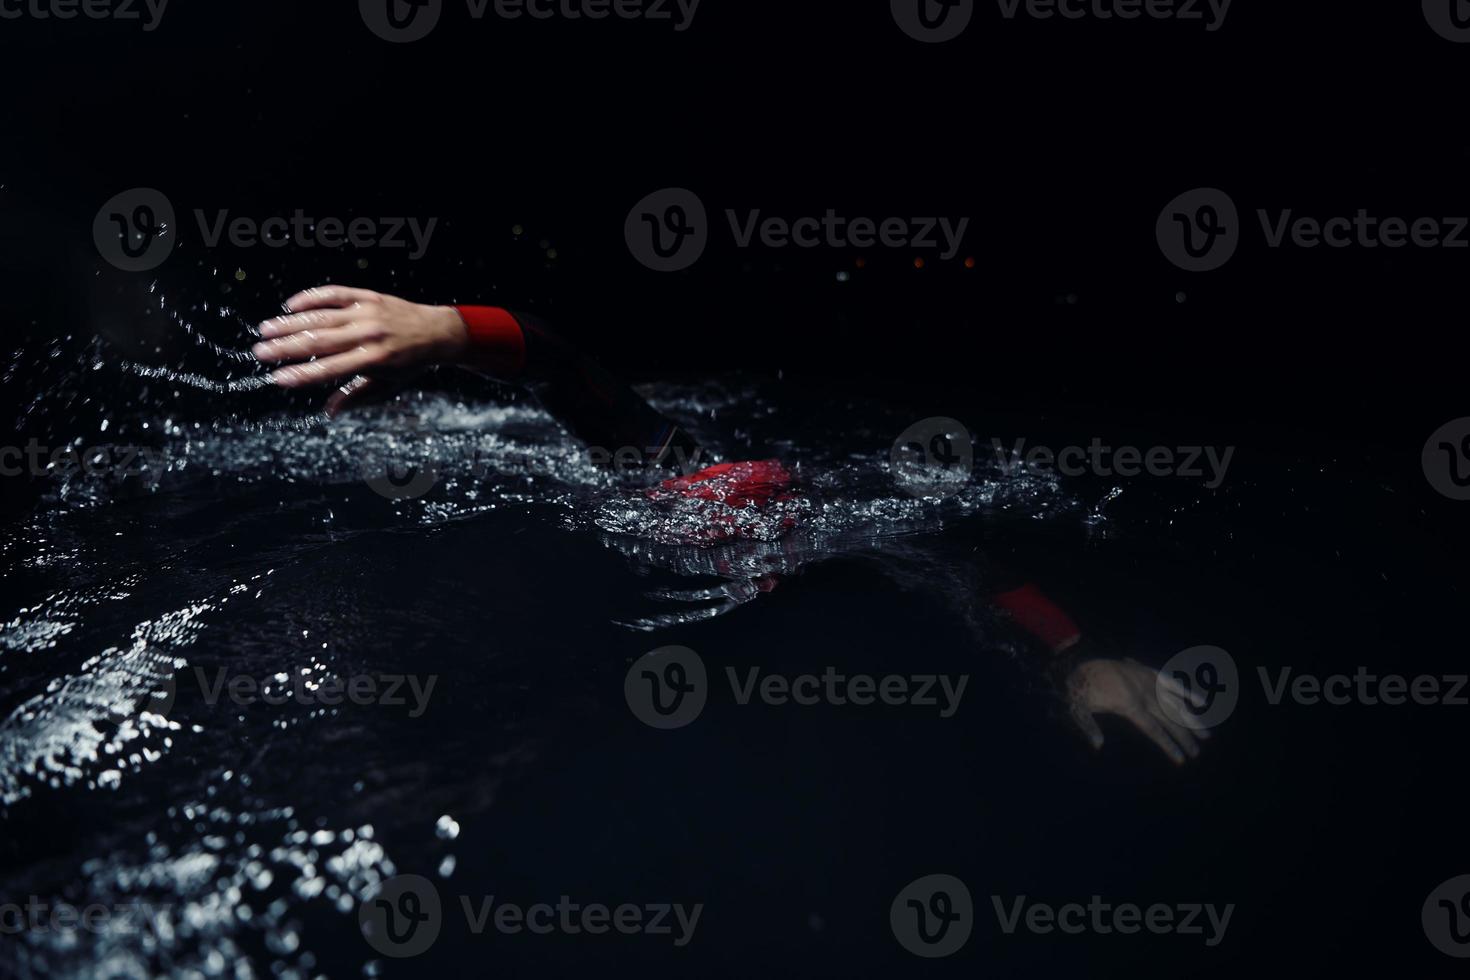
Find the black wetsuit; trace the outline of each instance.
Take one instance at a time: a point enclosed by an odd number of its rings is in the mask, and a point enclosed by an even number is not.
[[[500,377],[529,384],[548,411],[569,427],[578,438],[597,452],[626,459],[634,449],[646,465],[669,466],[697,457],[698,444],[685,430],[660,414],[626,384],[561,337],[536,316],[492,307],[457,306],[471,333],[473,364]]]

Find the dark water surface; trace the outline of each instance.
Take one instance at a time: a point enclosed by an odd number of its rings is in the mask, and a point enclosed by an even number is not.
[[[967,419],[978,440],[974,476],[943,503],[918,499],[895,483],[887,448],[917,416],[865,402],[824,401],[778,383],[728,380],[650,389],[651,398],[729,459],[780,457],[796,468],[802,496],[746,519],[746,539],[706,548],[690,544],[718,504],[659,507],[632,484],[590,467],[581,448],[532,403],[417,395],[331,424],[284,415],[225,423],[148,410],[112,420],[112,432],[155,448],[166,473],[48,477],[43,498],[3,530],[5,599],[0,644],[0,896],[144,911],[89,929],[27,930],[0,943],[5,970],[23,976],[569,975],[618,967],[659,975],[1235,976],[1247,969],[1326,975],[1340,968],[1397,966],[1427,977],[1449,963],[1426,944],[1419,908],[1438,883],[1470,869],[1456,813],[1463,707],[1269,704],[1255,671],[1447,673],[1463,663],[1455,543],[1438,535],[1422,489],[1376,473],[1359,456],[1310,447],[1242,446],[1219,489],[1186,478],[1062,478],[1005,473],[991,455],[989,437],[1086,445],[1099,420]],[[1026,642],[987,610],[1000,566],[1042,585],[1108,650],[1156,665],[1200,643],[1228,649],[1241,669],[1241,703],[1195,763],[1178,769],[1123,723],[1105,720],[1106,746],[1094,754],[1070,726]],[[917,705],[738,705],[723,683],[725,668],[773,673],[967,674],[969,684],[953,717]],[[991,901],[1087,902],[1095,895],[1112,902],[1235,905],[1223,942],[1201,935],[1006,934]],[[460,900],[701,906],[692,935],[472,933]],[[624,677],[638,656],[669,643],[696,649],[717,683],[696,722],[669,732],[642,725],[624,699]],[[917,960],[894,942],[888,907],[908,882],[938,872],[963,879],[975,900],[974,934],[953,958]],[[438,942],[414,960],[381,956],[359,932],[359,907],[401,873],[432,880],[445,908]],[[364,482],[394,463],[435,469],[427,494],[392,501]],[[382,692],[402,674],[394,699],[325,705],[311,685],[364,677]],[[308,692],[272,705],[209,696],[200,677]]]

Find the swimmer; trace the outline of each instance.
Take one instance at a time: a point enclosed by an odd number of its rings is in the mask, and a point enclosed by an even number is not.
[[[284,314],[262,322],[253,353],[259,361],[276,365],[269,379],[284,388],[337,384],[324,409],[333,416],[357,404],[390,394],[393,386],[432,366],[456,366],[531,388],[547,410],[590,447],[636,447],[643,465],[655,471],[699,458],[699,446],[689,433],[658,413],[627,385],[553,332],[536,317],[489,306],[423,305],[365,289],[331,285],[306,290],[287,299]],[[991,596],[990,605],[1031,637],[1075,724],[1095,749],[1101,749],[1105,737],[1096,716],[1116,714],[1146,736],[1176,765],[1196,757],[1210,730],[1184,723],[1203,698],[1136,660],[1103,655],[1068,615],[1033,584],[1021,583]],[[723,463],[667,478],[647,491],[653,499],[719,500],[730,508],[698,544],[714,545],[742,538],[744,526],[734,515],[743,510],[769,508],[800,494],[790,473],[778,460]],[[764,574],[734,594],[750,597],[774,587],[776,575]],[[789,532],[799,521],[786,516],[778,526]]]

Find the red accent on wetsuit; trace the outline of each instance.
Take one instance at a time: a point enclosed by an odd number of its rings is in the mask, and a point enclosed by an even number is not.
[[[661,496],[659,489],[689,498],[720,501],[731,507],[742,508],[753,503],[759,506],[776,499],[784,499],[792,481],[791,473],[778,460],[731,462],[713,465],[693,474],[662,481],[652,495]]]
[[[522,327],[512,314],[499,307],[477,306],[455,306],[467,328],[471,347],[467,361],[502,378],[514,377],[524,370],[526,363],[526,343]]]
[[[1081,630],[1068,614],[1049,599],[1033,584],[1027,584],[995,597],[994,603],[1009,614],[1022,629],[1034,636],[1055,651],[1070,645],[1081,637]]]
[[[718,502],[732,510],[710,510],[705,513],[706,524],[689,543],[711,545],[735,539],[762,536],[770,531],[770,526],[745,510],[749,507],[758,511],[774,501],[785,501],[796,497],[790,473],[777,459],[716,464],[690,475],[669,479],[647,490],[648,497],[659,502],[678,499]],[[780,530],[788,530],[795,525],[795,518],[788,514],[780,517]],[[775,587],[776,579],[768,575],[769,582],[757,580],[757,587],[768,592]]]

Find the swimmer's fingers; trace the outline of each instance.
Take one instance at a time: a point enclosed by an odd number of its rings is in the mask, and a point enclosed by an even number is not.
[[[1203,708],[1207,702],[1201,693],[1188,688],[1175,679],[1157,671],[1129,657],[1127,661],[1154,681],[1154,700],[1151,706],[1153,713],[1170,724],[1172,732],[1175,728],[1190,734],[1190,742],[1195,739],[1208,740],[1212,735],[1208,728],[1193,723],[1194,713],[1190,707]],[[1175,739],[1188,750],[1189,746],[1184,740]]]
[[[324,330],[305,330],[255,344],[251,351],[257,359],[264,362],[296,361],[344,352],[369,342],[381,339],[383,333],[375,326],[359,322],[334,329]]]
[[[305,290],[294,295],[286,301],[286,308],[292,312],[299,312],[313,309],[346,307],[359,303],[373,302],[381,298],[380,294],[369,290],[337,285],[328,285]]]
[[[1157,676],[1159,683],[1168,691],[1188,702],[1193,703],[1195,707],[1204,708],[1207,702],[1202,692],[1189,690],[1176,678],[1170,677],[1130,657],[1127,662],[1135,665]]]
[[[1071,710],[1072,718],[1094,749],[1100,749],[1104,741],[1104,736],[1093,714],[1080,704],[1074,703]]]
[[[1157,691],[1154,697],[1158,699],[1153,710],[1158,711],[1171,721],[1175,721],[1195,733],[1195,738],[1209,739],[1211,734],[1210,729],[1197,722],[1200,715],[1182,698],[1173,691]]]
[[[354,308],[347,309],[330,309],[314,310],[275,317],[262,322],[259,327],[261,337],[268,340],[308,330],[333,329],[347,325],[359,316],[360,311]]]
[[[329,417],[335,417],[343,411],[361,404],[372,401],[376,397],[386,393],[389,387],[381,379],[371,378],[361,375],[356,375],[338,388],[327,400],[324,409]]]
[[[299,364],[295,364],[276,369],[269,376],[273,383],[288,388],[327,383],[351,376],[382,361],[381,353],[370,348],[359,347],[354,350]]]
[[[1166,690],[1158,693],[1158,700],[1155,712],[1162,712],[1162,716],[1181,725],[1192,731],[1197,738],[1208,740],[1212,734],[1209,728],[1200,726],[1191,720],[1193,713],[1185,701],[1171,691]]]
[[[1154,718],[1160,722],[1173,740],[1185,753],[1191,759],[1199,757],[1200,747],[1194,732],[1156,707],[1152,712]]]
[[[1132,709],[1122,713],[1141,732],[1156,744],[1175,765],[1182,765],[1185,761],[1185,753],[1174,740],[1170,732],[1160,720],[1148,712],[1137,709]]]

